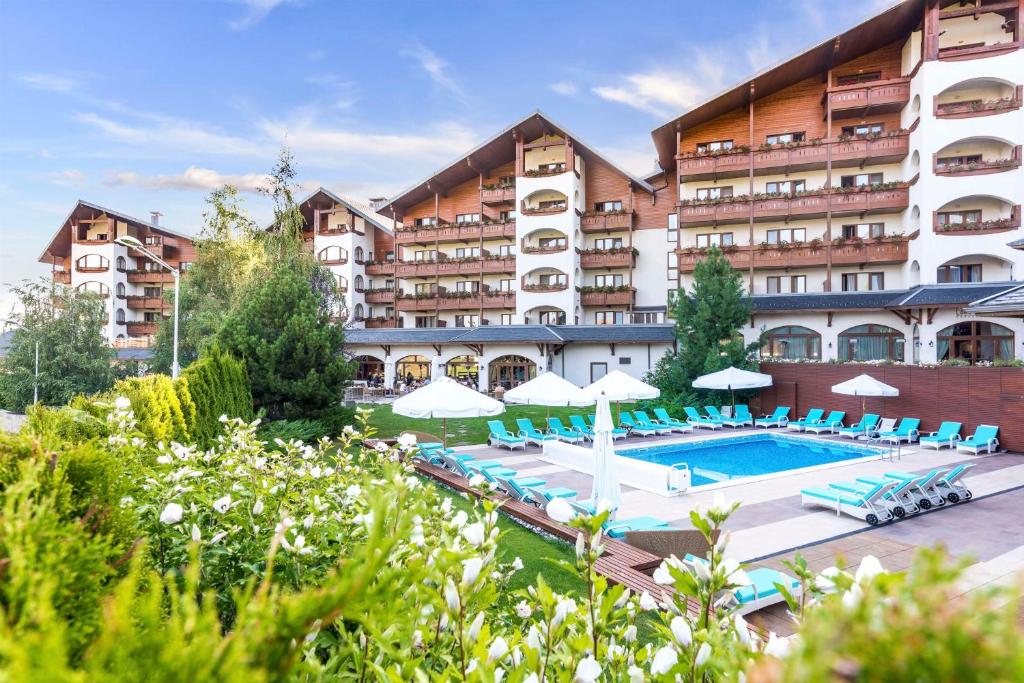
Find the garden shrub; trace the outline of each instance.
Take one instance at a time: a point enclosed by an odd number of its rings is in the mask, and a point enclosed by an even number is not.
[[[173,380],[165,375],[148,375],[140,378],[130,378],[118,381],[110,393],[116,397],[125,397],[129,399],[140,432],[154,442],[187,441],[189,434],[185,415],[178,392],[184,387],[176,388]]]
[[[190,435],[199,445],[209,446],[223,431],[223,426],[218,419],[223,415],[248,421],[253,419],[253,408],[249,379],[244,363],[214,346],[183,371],[178,380],[187,384],[188,392],[194,402],[195,417],[190,423]]]
[[[68,406],[50,408],[42,405],[30,405],[26,411],[27,417],[24,431],[45,441],[76,443],[107,436],[108,430],[105,415],[108,410],[101,401],[91,401],[82,397],[74,397]]]

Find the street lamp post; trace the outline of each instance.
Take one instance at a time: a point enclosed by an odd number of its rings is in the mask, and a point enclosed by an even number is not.
[[[180,373],[180,367],[178,357],[179,320],[179,298],[180,270],[171,266],[144,246],[142,242],[132,236],[123,236],[116,239],[114,243],[141,251],[145,255],[168,270],[172,274],[174,281],[174,304],[172,361],[171,372],[172,378],[177,378]]]

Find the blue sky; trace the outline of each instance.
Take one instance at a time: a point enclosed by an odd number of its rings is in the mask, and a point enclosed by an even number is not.
[[[654,167],[650,131],[709,95],[848,26],[892,2],[849,3],[801,0],[756,3],[742,0],[647,2],[346,2],[298,0],[48,2],[8,0],[0,6],[0,281],[0,318],[11,309],[6,283],[47,272],[35,259],[78,197],[140,217],[161,210],[164,225],[191,234],[199,228],[205,193],[227,181],[246,190],[246,205],[257,218],[266,219],[269,207],[253,191],[285,142],[293,149],[301,182],[363,199],[399,191],[533,109],[540,108],[626,168],[639,173]]]

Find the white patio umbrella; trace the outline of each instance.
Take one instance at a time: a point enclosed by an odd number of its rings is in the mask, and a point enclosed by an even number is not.
[[[470,388],[460,384],[451,378],[442,376],[422,387],[392,402],[392,410],[395,414],[420,419],[441,418],[443,427],[443,441],[445,445],[447,436],[446,419],[451,418],[464,418],[500,415],[505,409],[504,404]]]
[[[615,412],[619,412],[618,403],[623,401],[627,402],[657,398],[661,395],[659,389],[618,370],[613,370],[598,380],[583,388],[583,392],[596,400],[603,395],[610,401],[615,401],[617,405]]]
[[[760,388],[772,385],[772,376],[766,374],[749,371],[730,366],[729,368],[699,377],[691,383],[694,388],[704,389],[729,390],[731,395],[731,402],[733,406],[733,414],[735,414],[735,390]]]
[[[867,374],[862,374],[854,378],[832,386],[832,393],[862,397],[862,416],[866,411],[866,397],[893,397],[899,395],[899,390],[878,380]]]
[[[545,371],[528,381],[506,392],[503,399],[507,403],[525,405],[535,405],[563,407],[570,406],[579,407],[593,405],[596,400],[574,384],[551,371]],[[549,408],[547,417],[551,417]]]
[[[431,358],[430,373],[430,381],[434,381],[441,377],[445,377],[447,375],[445,366],[440,355],[436,355]]]
[[[391,356],[386,356],[384,360],[384,384],[385,390],[391,390],[395,383],[395,363]]]
[[[602,394],[597,401],[592,450],[594,459],[594,467],[591,503],[596,508],[602,500],[608,501],[613,512],[620,507],[622,498],[612,434],[614,426],[611,415],[608,398]]]

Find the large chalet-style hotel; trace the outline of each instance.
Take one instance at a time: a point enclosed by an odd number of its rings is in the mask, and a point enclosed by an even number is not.
[[[473,376],[482,389],[513,385],[547,367],[582,385],[615,367],[641,378],[676,342],[666,305],[671,291],[690,285],[695,265],[711,245],[719,246],[742,275],[755,311],[745,332],[751,340],[766,330],[765,359],[923,362],[1024,360],[1024,235],[1021,231],[1024,56],[1021,28],[1024,0],[961,2],[906,0],[848,31],[734,86],[654,130],[653,138],[660,169],[641,178],[628,173],[542,112],[531,113],[393,198],[361,204],[321,189],[302,201],[309,243],[316,257],[335,273],[346,296],[350,351],[359,361],[361,376],[390,367],[398,377]],[[106,218],[166,241],[173,233],[80,203],[43,258],[64,268],[54,274],[77,285],[98,280],[78,267],[82,256],[111,261],[122,255],[89,249],[91,231]],[[136,337],[127,322],[145,323],[165,310],[143,308],[151,285],[141,280],[146,262],[126,261],[127,291],[124,330],[112,307],[111,339]]]

